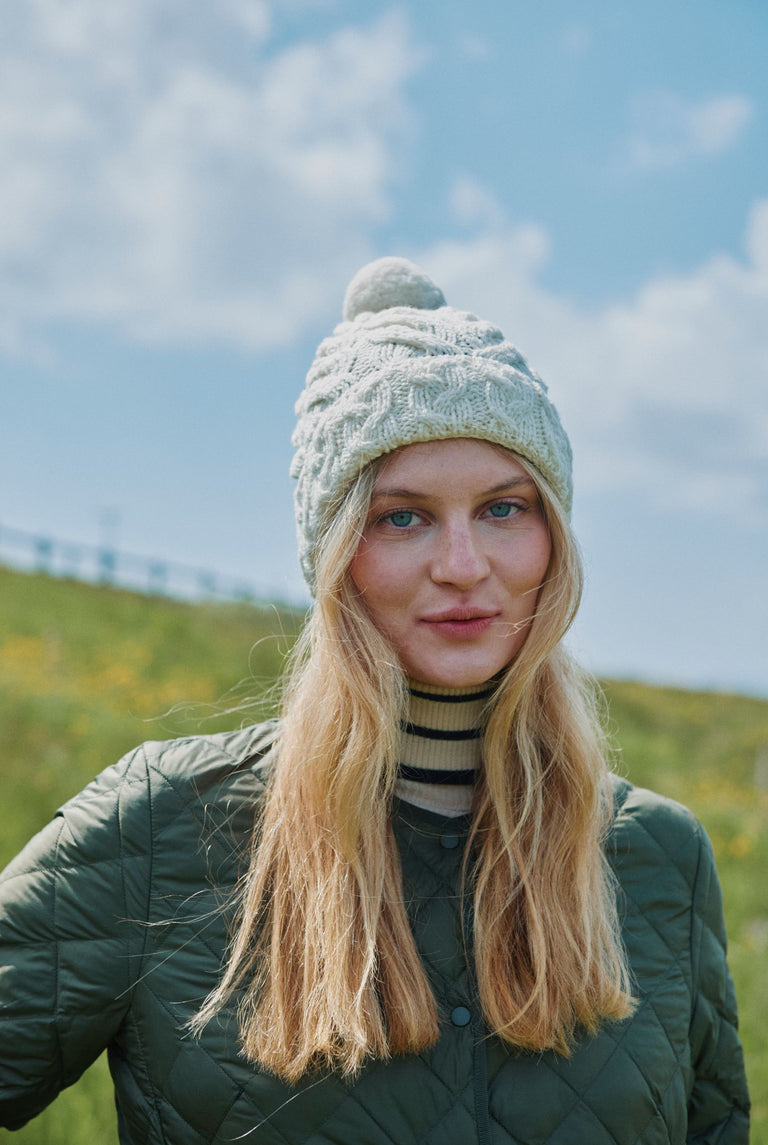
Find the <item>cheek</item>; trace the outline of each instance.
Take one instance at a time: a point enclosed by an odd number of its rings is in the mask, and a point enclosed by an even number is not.
[[[350,576],[355,587],[370,607],[375,607],[381,601],[384,605],[392,594],[398,582],[397,569],[392,567],[393,562],[387,559],[387,555],[379,546],[364,539],[361,542],[350,566]]]
[[[350,567],[350,577],[376,626],[381,630],[391,633],[403,618],[417,591],[413,575],[396,546],[381,546],[363,541],[360,546]]]
[[[540,587],[545,578],[550,564],[551,554],[551,542],[547,532],[543,531],[540,536],[532,537],[524,554],[518,553],[509,561],[507,583],[512,591],[528,592],[533,589]]]
[[[550,564],[552,553],[552,546],[550,536],[546,530],[539,544],[537,564],[537,578],[539,582],[545,578]]]

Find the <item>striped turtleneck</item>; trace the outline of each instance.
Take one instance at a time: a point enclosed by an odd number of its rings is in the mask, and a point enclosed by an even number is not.
[[[443,814],[456,816],[467,813],[471,807],[475,770],[480,765],[484,711],[493,690],[490,684],[461,688],[439,688],[409,679],[409,709],[407,719],[402,725],[399,776],[395,792],[400,798],[417,806]]]

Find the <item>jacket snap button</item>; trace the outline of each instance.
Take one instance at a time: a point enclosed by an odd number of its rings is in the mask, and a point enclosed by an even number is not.
[[[458,1006],[451,1011],[451,1021],[455,1026],[460,1027],[466,1026],[471,1020],[471,1015],[470,1010],[463,1006]]]
[[[445,849],[455,849],[459,844],[459,837],[455,835],[443,835],[440,840],[441,846]]]

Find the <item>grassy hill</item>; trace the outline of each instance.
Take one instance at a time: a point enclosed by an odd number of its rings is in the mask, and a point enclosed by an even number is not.
[[[140,740],[224,729],[260,719],[272,708],[270,690],[302,617],[289,609],[233,604],[191,604],[0,568],[0,868],[51,816],[55,808]],[[768,1145],[768,1048],[764,1034],[768,994],[768,701],[713,693],[700,693],[606,680],[610,728],[617,747],[619,770],[632,780],[687,803],[702,820],[713,839],[725,896],[731,963],[736,981],[755,1112],[754,1144]],[[105,1062],[101,1060],[42,1116],[13,1136],[0,1129],[0,1140],[27,1145],[115,1145],[114,1109]]]

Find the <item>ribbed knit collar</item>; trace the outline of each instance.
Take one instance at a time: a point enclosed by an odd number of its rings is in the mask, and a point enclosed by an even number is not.
[[[409,708],[407,720],[402,727],[400,758],[400,776],[395,790],[399,797],[420,807],[448,815],[466,814],[471,808],[475,770],[480,764],[485,709],[493,690],[491,683],[466,688],[439,688],[409,679]]]

